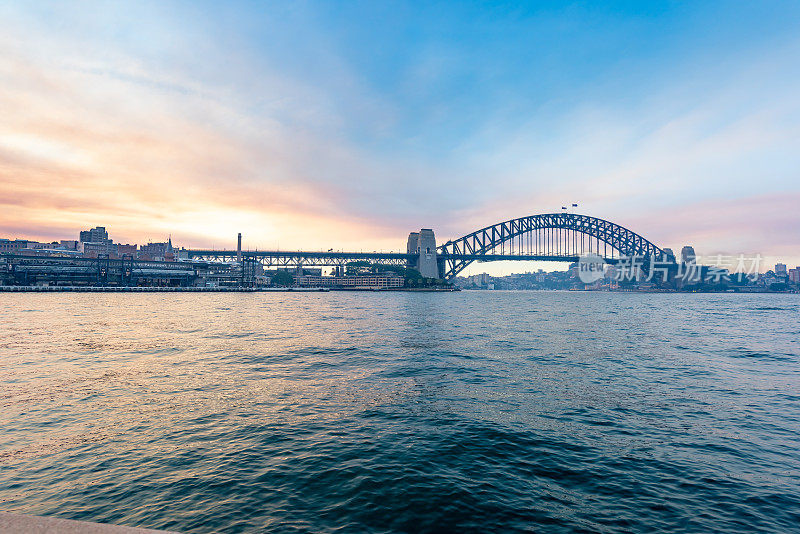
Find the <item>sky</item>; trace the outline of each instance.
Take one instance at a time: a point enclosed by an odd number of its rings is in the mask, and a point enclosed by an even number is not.
[[[577,202],[576,211],[617,222],[665,248],[693,244],[699,255],[759,253],[767,262],[800,263],[800,2],[755,2],[501,2],[41,2],[27,0],[0,5],[0,237],[44,240],[75,239],[80,229],[105,225],[116,242],[137,243],[167,239],[186,247],[233,248],[240,231],[247,249],[402,250],[409,231],[433,227],[440,242],[510,218],[553,212]],[[521,263],[473,265],[473,272],[522,272]]]

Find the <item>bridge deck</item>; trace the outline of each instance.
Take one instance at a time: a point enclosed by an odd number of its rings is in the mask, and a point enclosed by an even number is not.
[[[284,257],[305,258],[355,259],[353,258],[370,259],[407,260],[415,256],[399,252],[376,252],[316,251],[249,251],[242,251],[242,256],[258,258],[280,258]],[[200,250],[195,249],[187,251],[190,258],[209,257],[217,257],[234,258],[238,255],[236,250]]]

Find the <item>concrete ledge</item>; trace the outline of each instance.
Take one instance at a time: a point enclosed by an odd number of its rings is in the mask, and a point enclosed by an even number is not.
[[[4,512],[0,512],[0,533],[39,534],[163,534],[167,531],[160,531],[105,524],[76,521],[58,518],[23,515]]]

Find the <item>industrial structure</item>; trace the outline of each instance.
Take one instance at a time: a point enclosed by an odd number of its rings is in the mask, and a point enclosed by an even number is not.
[[[41,286],[142,287],[253,287],[258,266],[251,261],[234,264],[196,261],[186,262],[173,262],[139,260],[128,257],[113,259],[106,257],[97,258],[3,254],[0,258],[0,285]]]

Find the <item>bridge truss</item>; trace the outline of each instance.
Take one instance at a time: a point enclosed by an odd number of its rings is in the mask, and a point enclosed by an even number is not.
[[[597,254],[610,263],[616,263],[621,256],[638,256],[642,258],[663,258],[664,251],[640,235],[617,224],[599,218],[569,213],[554,213],[528,216],[498,223],[481,229],[455,240],[451,240],[437,248],[437,260],[440,277],[449,281],[474,261],[522,260],[576,262],[583,254]],[[347,252],[330,250],[326,252],[296,251],[241,251],[242,262],[259,262],[264,268],[343,267],[355,262],[404,266],[416,266],[420,254],[396,252]],[[197,261],[220,262],[237,262],[237,250],[187,250],[188,258]]]
[[[535,215],[509,220],[486,227],[444,244],[437,248],[440,273],[444,279],[451,279],[474,261],[521,260],[575,262],[581,255],[596,254],[613,263],[621,256],[633,256],[661,258],[664,253],[660,248],[640,235],[617,224],[599,218],[569,213],[554,213]]]
[[[359,262],[364,262],[392,265],[407,266],[416,257],[408,254],[396,252],[347,252],[335,251],[321,252],[299,251],[244,251],[240,254],[244,260],[256,261],[266,268],[291,268],[314,267],[346,267],[348,263]],[[237,261],[237,251],[199,250],[189,250],[188,254],[190,259],[205,261],[224,261],[233,262]]]

